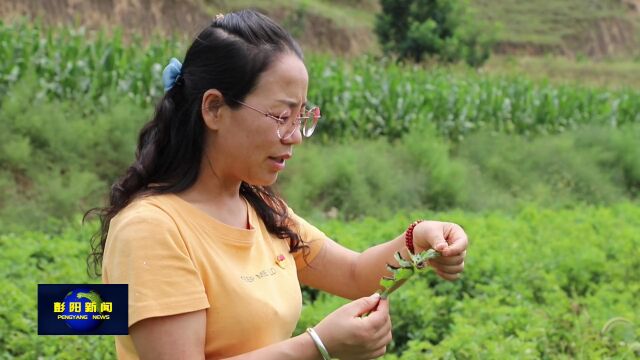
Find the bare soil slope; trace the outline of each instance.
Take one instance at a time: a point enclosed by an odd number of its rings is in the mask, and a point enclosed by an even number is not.
[[[286,1],[212,0],[1,0],[0,5],[0,19],[7,21],[23,16],[30,18],[39,17],[45,25],[58,24],[78,24],[91,29],[123,27],[125,34],[138,33],[146,37],[155,33],[165,34],[176,33],[191,37],[201,28],[206,25],[215,14],[250,6],[264,12],[286,26],[302,44],[306,50],[326,51],[345,56],[379,51],[373,30],[375,15],[379,8],[377,0]],[[495,51],[502,54],[531,55],[555,54],[570,57],[583,56],[596,59],[613,56],[626,57],[638,55],[640,14],[640,0],[527,0],[475,0],[472,4],[478,20],[490,24],[500,24]]]

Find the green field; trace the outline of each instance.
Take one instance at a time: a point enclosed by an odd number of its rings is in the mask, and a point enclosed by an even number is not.
[[[358,250],[395,237],[414,218],[429,218],[459,222],[471,237],[464,277],[457,282],[445,282],[429,272],[414,280],[391,296],[394,341],[385,359],[422,359],[426,357],[466,359],[509,358],[589,359],[598,358],[634,359],[640,349],[640,317],[636,309],[640,306],[640,258],[631,255],[640,247],[640,205],[627,203],[608,207],[584,207],[571,210],[546,210],[531,206],[511,214],[496,212],[481,215],[462,212],[409,212],[382,220],[369,218],[353,222],[321,221],[316,224],[338,242]],[[89,356],[93,359],[113,359],[113,337],[36,336],[36,283],[94,282],[86,275],[84,258],[88,250],[87,238],[93,227],[82,229],[74,222],[58,234],[32,232],[0,235],[0,283],[5,293],[0,299],[0,348],[5,359],[23,359],[42,358],[75,359]],[[322,294],[313,302],[307,300],[296,333],[300,333],[346,301]],[[604,325],[613,320],[610,328]]]
[[[494,209],[516,209],[521,201],[535,201],[546,206],[584,202],[590,204],[610,204],[625,198],[636,198],[640,182],[640,158],[636,142],[640,121],[640,93],[634,89],[611,89],[522,79],[511,75],[489,75],[465,69],[404,66],[368,56],[348,61],[313,55],[307,61],[311,78],[309,99],[322,107],[324,118],[317,134],[300,152],[292,164],[291,173],[304,180],[297,183],[283,179],[283,192],[308,213],[336,208],[347,218],[365,215],[381,215],[400,210],[404,206],[437,208]],[[149,45],[124,43],[117,33],[110,37],[103,33],[90,36],[74,29],[44,30],[25,23],[0,27],[2,57],[10,60],[0,65],[0,89],[11,96],[0,96],[0,163],[0,190],[6,195],[0,205],[0,224],[5,228],[48,228],[60,221],[101,203],[105,190],[132,158],[137,131],[150,115],[153,101],[160,95],[160,63],[181,49],[181,44],[166,39]],[[328,174],[314,153],[326,154],[321,160],[338,170]],[[347,145],[362,140],[365,153]],[[370,165],[356,171],[352,164]],[[342,153],[335,152],[336,144],[341,144]],[[387,174],[406,174],[397,179]]]
[[[310,75],[309,99],[323,109],[323,118],[316,135],[297,148],[277,186],[292,207],[339,242],[357,251],[397,236],[413,219],[426,218],[462,223],[471,242],[463,279],[446,283],[429,272],[392,295],[394,340],[385,359],[512,359],[632,359],[640,357],[640,256],[640,100],[638,64],[630,59],[612,63],[556,58],[497,57],[479,71],[460,66],[400,65],[376,56],[360,56],[348,60],[311,52],[306,60]],[[113,337],[36,336],[36,284],[98,282],[87,275],[85,260],[95,222],[80,227],[80,216],[89,208],[103,204],[108,188],[133,159],[137,132],[149,117],[161,90],[160,71],[168,59],[184,52],[184,43],[175,39],[127,39],[119,31],[90,33],[74,27],[48,28],[32,23],[0,24],[0,95],[0,285],[6,291],[0,300],[0,359],[79,358],[113,359]],[[555,42],[536,19],[550,12],[584,18],[619,14],[616,6],[601,7],[592,1],[577,10],[573,1],[559,2],[545,9],[537,1],[525,6],[533,15],[525,30],[529,41],[551,44]],[[346,0],[336,3],[303,1],[297,5],[309,11],[352,18],[358,27],[371,21],[372,1]],[[305,289],[305,306],[296,333],[317,322],[345,301]],[[498,18],[507,18],[516,2],[477,1]],[[347,10],[365,4],[361,15]],[[522,21],[524,13],[513,13],[514,21]],[[569,30],[550,27],[560,35]]]

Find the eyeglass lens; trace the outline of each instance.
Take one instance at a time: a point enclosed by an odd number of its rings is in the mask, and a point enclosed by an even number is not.
[[[278,132],[281,138],[285,139],[289,137],[300,127],[302,131],[303,136],[310,137],[313,133],[320,117],[320,112],[319,108],[316,107],[304,110],[297,119],[288,119],[284,122],[284,118],[287,118],[285,111],[280,117],[283,121],[279,122],[278,127]]]

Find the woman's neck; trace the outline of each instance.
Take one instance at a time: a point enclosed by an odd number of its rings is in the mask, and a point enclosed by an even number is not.
[[[240,228],[247,228],[248,221],[247,208],[247,203],[240,195],[240,181],[232,182],[224,182],[221,177],[213,171],[206,162],[206,157],[204,163],[201,168],[200,175],[194,184],[188,189],[176,195],[217,220],[222,222],[228,225]]]

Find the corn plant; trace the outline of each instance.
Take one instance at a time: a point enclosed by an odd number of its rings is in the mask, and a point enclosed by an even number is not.
[[[640,123],[640,91],[630,89],[613,91],[575,86],[558,86],[543,82],[534,82],[518,76],[487,76],[471,71],[403,65],[387,60],[364,57],[353,60],[342,60],[312,53],[305,60],[311,76],[308,98],[324,110],[317,137],[324,140],[384,137],[395,140],[422,123],[434,123],[444,137],[458,142],[477,129],[488,129],[499,133],[534,135],[563,132],[587,124],[604,124],[614,127],[627,123]],[[122,31],[89,33],[82,28],[47,28],[24,22],[6,24],[0,23],[0,100],[19,79],[32,72],[38,80],[41,88],[37,95],[69,100],[86,99],[104,108],[123,97],[134,99],[141,106],[149,107],[162,96],[161,70],[171,57],[182,57],[185,43],[171,38],[143,40],[135,36],[126,40]]]

